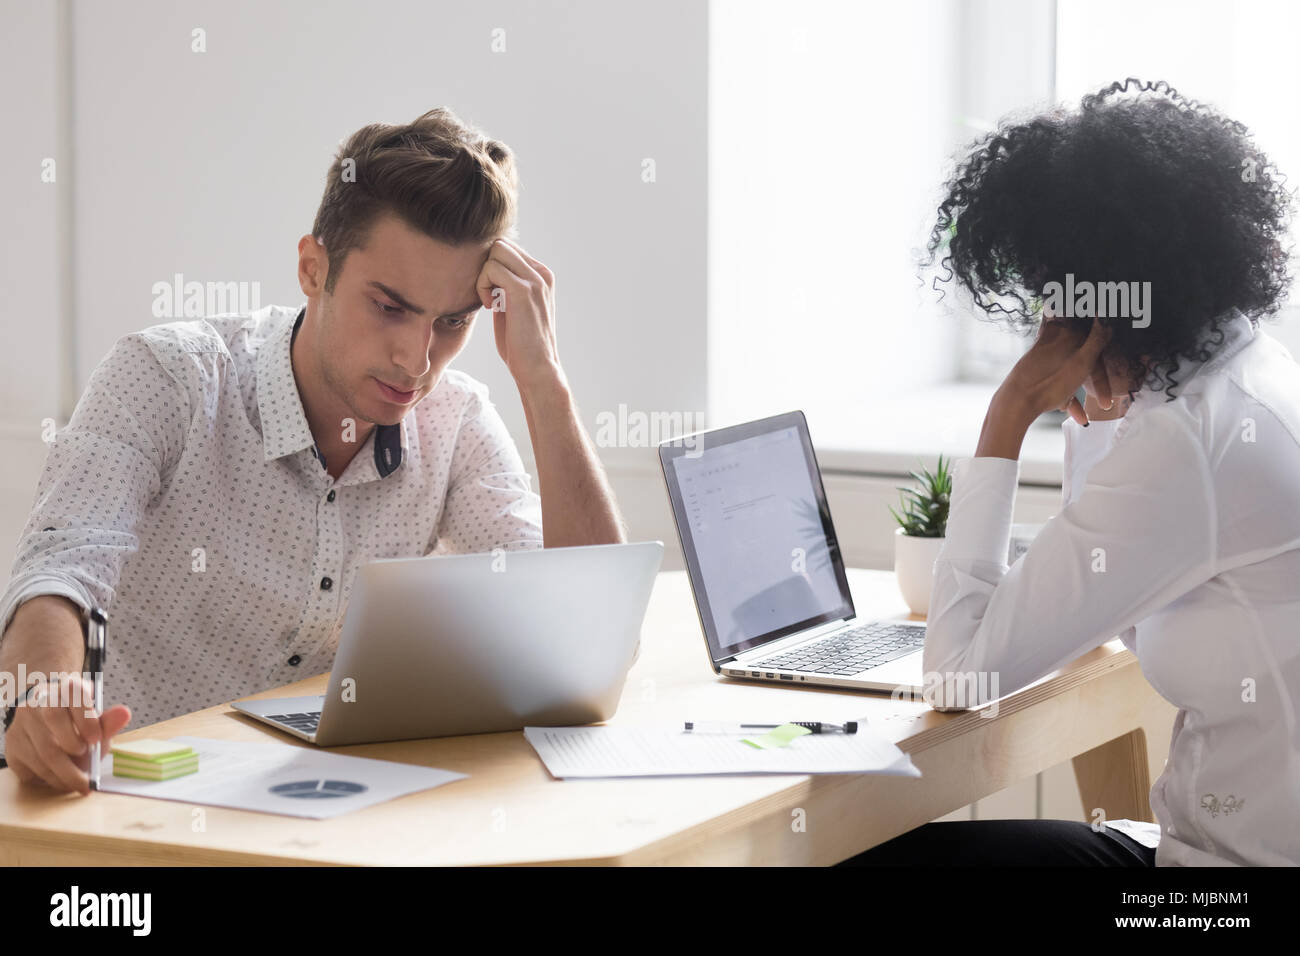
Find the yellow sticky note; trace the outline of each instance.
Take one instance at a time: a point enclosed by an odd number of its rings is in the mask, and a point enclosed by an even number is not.
[[[149,761],[161,761],[171,757],[189,754],[193,751],[190,746],[158,739],[144,739],[140,740],[112,744],[111,751],[114,755],[121,755]]]
[[[792,723],[787,723],[774,728],[767,733],[755,738],[743,738],[742,742],[761,749],[769,749],[788,746],[794,738],[812,733],[809,729]]]

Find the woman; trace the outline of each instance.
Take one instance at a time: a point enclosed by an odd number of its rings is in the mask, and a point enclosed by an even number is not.
[[[1295,865],[1300,863],[1300,744],[1296,720],[1300,682],[1300,368],[1282,345],[1257,326],[1256,318],[1275,311],[1289,280],[1283,240],[1290,203],[1276,170],[1255,148],[1245,128],[1167,87],[1129,80],[1083,98],[1080,107],[1001,127],[978,144],[949,181],[929,246],[931,264],[942,251],[946,277],[986,312],[1019,330],[1040,326],[1036,340],[993,396],[974,457],[956,463],[946,541],[935,565],[924,665],[947,710],[960,673],[997,672],[1000,694],[1014,692],[1119,634],[1155,690],[1178,708],[1166,764],[1150,795],[1159,830],[1157,848],[1108,827],[1063,821],[984,821],[928,824],[847,862],[853,865],[904,863],[1195,865]],[[1063,506],[1014,566],[1005,565],[1022,438],[1040,413],[1067,409]]]

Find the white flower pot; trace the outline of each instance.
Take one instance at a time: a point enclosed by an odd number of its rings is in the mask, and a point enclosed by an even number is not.
[[[919,537],[906,535],[901,527],[895,530],[895,572],[901,594],[913,614],[928,616],[930,594],[932,585],[934,563],[946,539],[942,537]]]

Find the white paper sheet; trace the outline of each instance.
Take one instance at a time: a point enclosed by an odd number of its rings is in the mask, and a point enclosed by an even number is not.
[[[1143,821],[1135,821],[1127,819],[1120,819],[1106,822],[1105,826],[1123,833],[1147,848],[1157,848],[1161,837],[1161,828],[1159,824]]]
[[[857,734],[813,734],[797,737],[787,747],[763,750],[741,742],[745,734],[691,734],[678,729],[646,726],[525,727],[525,736],[554,778],[566,778],[746,774],[804,774],[869,773],[921,777],[920,772],[905,753],[860,721]]]
[[[244,742],[180,736],[168,739],[194,748],[199,754],[199,772],[163,782],[112,776],[112,755],[105,758],[101,773],[101,791],[316,819],[330,818],[467,777],[463,774],[439,769],[344,755],[274,743]]]

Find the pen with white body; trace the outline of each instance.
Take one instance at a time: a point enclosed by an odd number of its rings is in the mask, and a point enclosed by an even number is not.
[[[767,731],[783,725],[766,723],[734,723],[714,721],[686,721],[684,732],[707,734],[745,734],[756,730]],[[790,721],[795,725],[803,727],[815,734],[828,733],[856,734],[859,722],[851,721],[842,725],[833,723],[806,721]]]
[[[103,708],[103,670],[107,639],[107,615],[100,607],[94,607],[88,612],[87,635],[88,666],[93,675],[94,695],[94,708],[97,716],[102,716]],[[101,744],[98,740],[91,750],[90,771],[90,785],[93,790],[99,790],[101,779]]]

